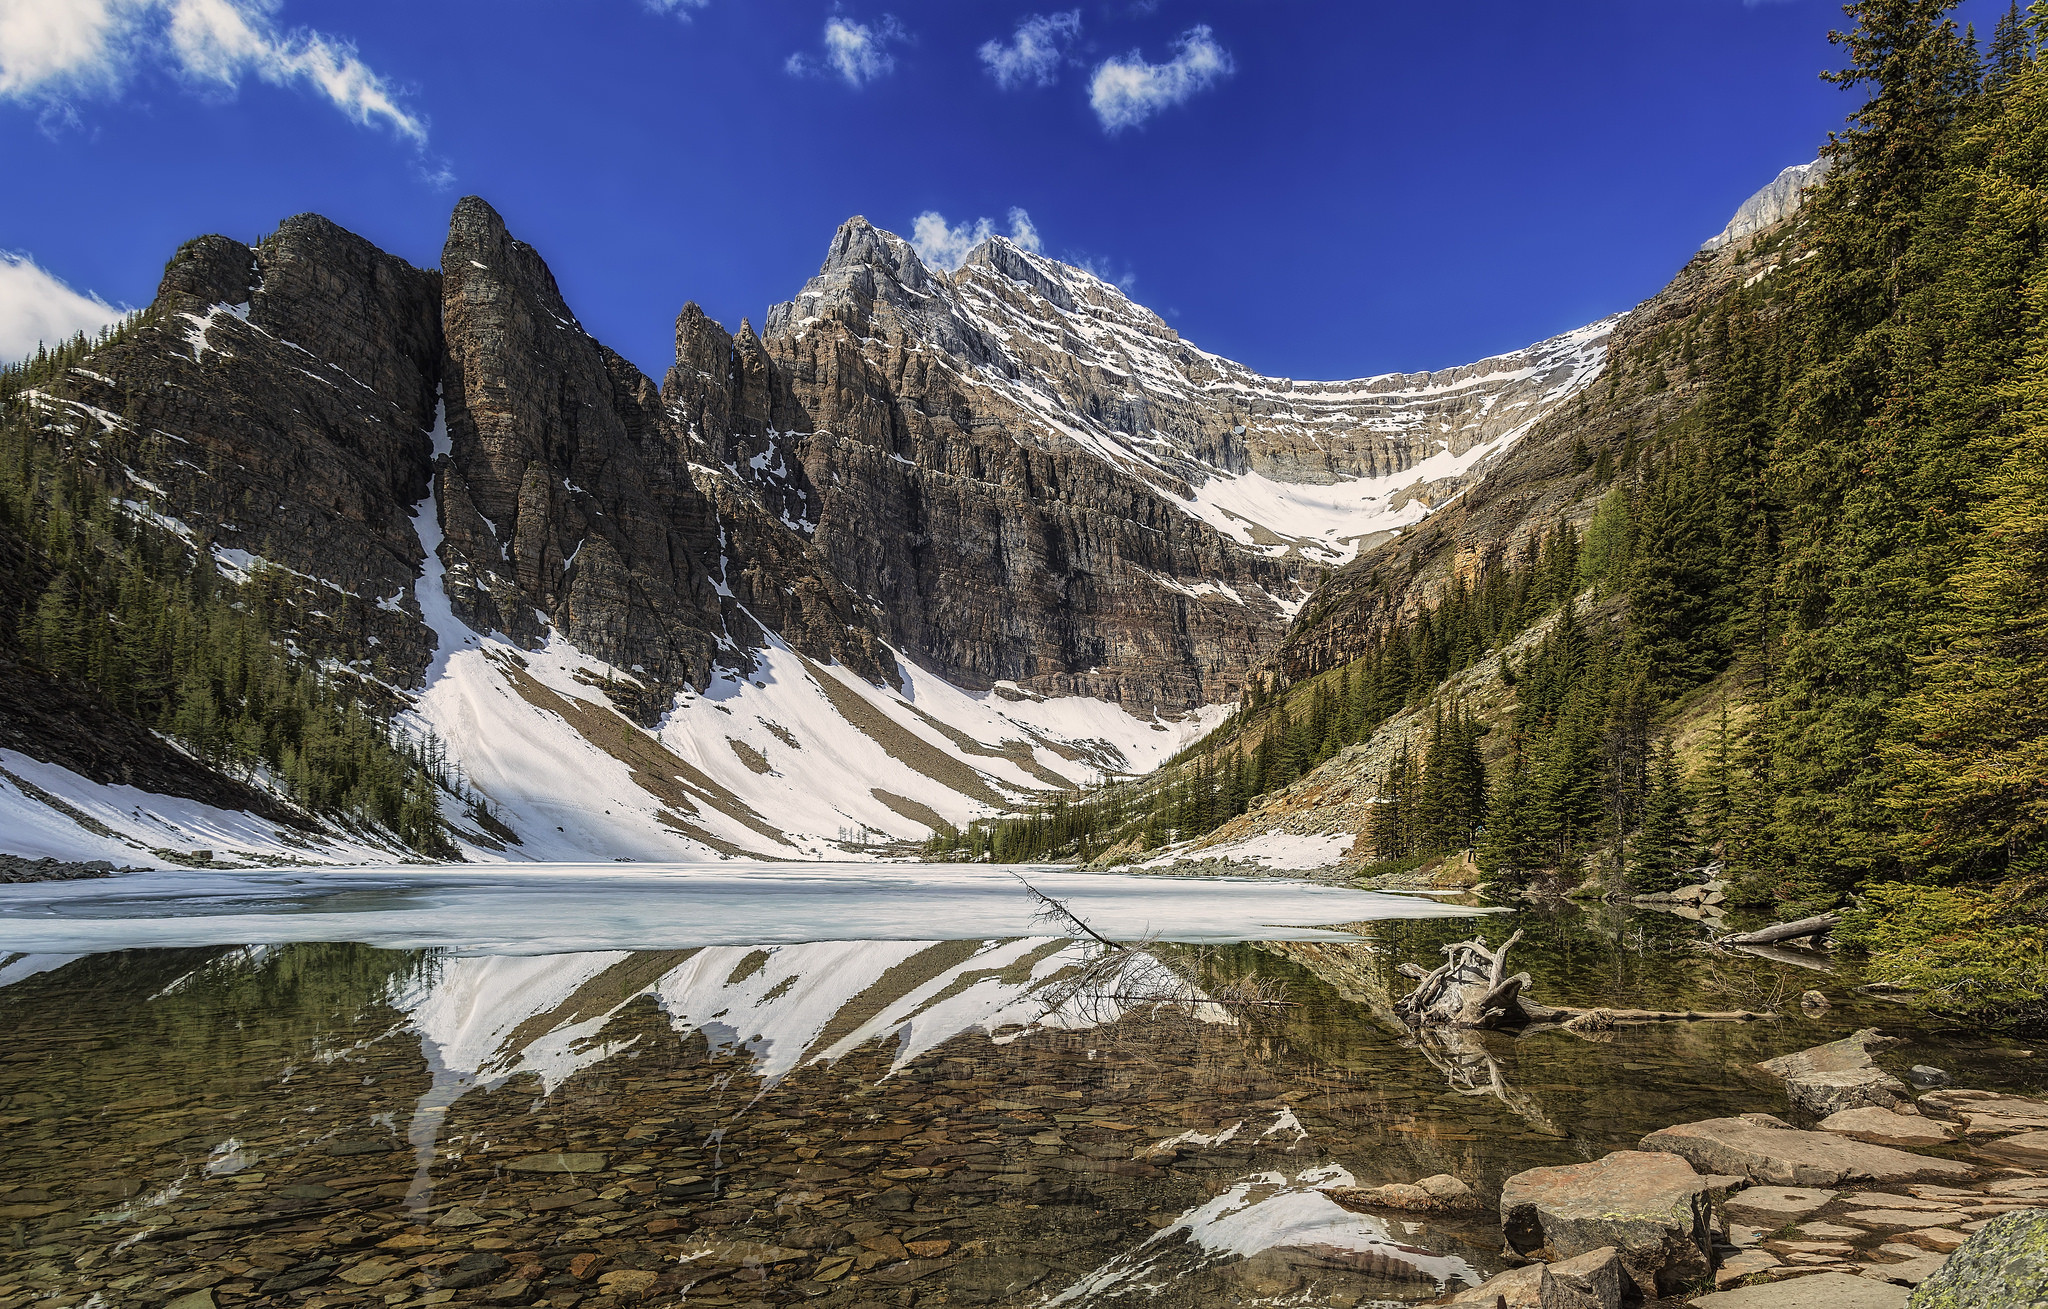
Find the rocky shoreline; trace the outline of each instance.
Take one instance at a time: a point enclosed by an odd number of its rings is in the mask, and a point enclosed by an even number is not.
[[[1989,1091],[1931,1089],[1917,1096],[1870,1057],[1887,1039],[1870,1030],[1758,1065],[1783,1080],[1796,1112],[1825,1116],[1809,1129],[1760,1112],[1679,1124],[1647,1134],[1636,1149],[1615,1151],[1591,1162],[1529,1169],[1507,1178],[1497,1206],[1507,1254],[1521,1265],[1431,1303],[1522,1309],[1612,1309],[1642,1303],[1718,1309],[2028,1309],[2048,1299],[2048,1101]],[[1485,1206],[1456,1178],[1438,1175],[1410,1184],[1326,1188],[1325,1195],[1359,1213],[1451,1213]]]
[[[124,871],[142,871],[134,868],[121,868],[108,861],[67,862],[48,857],[35,859],[0,853],[0,884],[16,884],[103,878]]]

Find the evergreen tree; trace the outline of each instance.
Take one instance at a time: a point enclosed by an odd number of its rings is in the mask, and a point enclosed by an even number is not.
[[[1690,820],[1691,800],[1680,771],[1672,742],[1666,737],[1656,748],[1655,761],[1630,864],[1630,880],[1642,891],[1668,891],[1682,884],[1687,870],[1693,867],[1696,848]]]

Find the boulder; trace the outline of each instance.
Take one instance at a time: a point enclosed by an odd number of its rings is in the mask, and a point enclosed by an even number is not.
[[[1757,1067],[1784,1080],[1791,1103],[1818,1117],[1860,1107],[1890,1108],[1911,1102],[1907,1086],[1875,1065],[1870,1049],[1896,1043],[1896,1038],[1885,1037],[1875,1029],[1864,1029],[1840,1040],[1763,1062]]]
[[[1504,1304],[1509,1309],[1619,1309],[1627,1279],[1616,1249],[1604,1247],[1554,1264],[1534,1263],[1500,1274],[1477,1288],[1470,1288],[1450,1297],[1445,1303],[1452,1305],[1474,1305],[1492,1309]]]
[[[1499,1208],[1508,1245],[1518,1252],[1555,1263],[1612,1246],[1635,1289],[1646,1298],[1669,1294],[1704,1277],[1711,1271],[1711,1215],[1704,1182],[1683,1160],[1661,1153],[1622,1150],[1591,1163],[1531,1169],[1507,1179]]]
[[[1698,1309],[1906,1309],[1908,1290],[1843,1272],[1827,1272],[1789,1278],[1766,1284],[1698,1296],[1685,1303]]]
[[[1754,1183],[1777,1186],[1824,1187],[1851,1180],[1889,1181],[1974,1178],[1976,1170],[1965,1164],[1852,1140],[1831,1133],[1799,1130],[1741,1118],[1721,1118],[1674,1126],[1647,1135],[1642,1142],[1643,1150],[1674,1153],[1700,1171],[1744,1174]]]
[[[2032,1309],[2048,1300],[2048,1209],[2030,1209],[1998,1216],[1973,1235],[1915,1289],[1910,1302],[1913,1309]]]
[[[1913,1113],[1906,1113],[1866,1106],[1842,1111],[1829,1115],[1818,1124],[1819,1130],[1875,1144],[1903,1147],[1937,1146],[1954,1141],[1954,1133],[1940,1123]]]
[[[1923,1091],[1947,1086],[1951,1080],[1950,1075],[1943,1070],[1927,1065],[1915,1065],[1906,1073],[1906,1080],[1915,1088]]]

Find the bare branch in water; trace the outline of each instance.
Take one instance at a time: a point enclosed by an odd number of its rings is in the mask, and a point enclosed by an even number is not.
[[[1077,929],[1088,937],[1113,951],[1120,951],[1125,948],[1100,935],[1077,914],[1063,903],[1037,889],[1019,874],[1012,874],[1039,903],[1038,917],[1053,920]]]

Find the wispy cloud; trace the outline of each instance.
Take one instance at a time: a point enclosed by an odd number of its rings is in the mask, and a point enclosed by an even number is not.
[[[0,0],[0,98],[41,105],[56,121],[76,121],[75,101],[118,94],[139,68],[164,68],[190,83],[235,91],[246,78],[311,89],[357,124],[386,127],[419,147],[427,144],[427,123],[404,105],[393,85],[362,62],[350,41],[306,29],[281,30],[275,22],[280,0]]]
[[[666,15],[671,15],[686,23],[690,21],[694,12],[708,7],[710,0],[643,0],[646,8],[653,12]]]
[[[39,342],[54,345],[83,331],[94,332],[121,318],[125,311],[91,295],[81,294],[33,262],[28,256],[0,251],[0,361],[13,362],[33,354]]]
[[[953,226],[937,211],[924,211],[914,221],[911,244],[927,264],[949,271],[959,268],[973,248],[996,234],[994,222],[986,216]],[[1028,213],[1020,207],[1012,207],[1007,214],[1010,241],[1025,250],[1037,254],[1042,248],[1041,238]]]
[[[979,47],[978,56],[1004,90],[1030,85],[1050,86],[1056,83],[1069,46],[1078,36],[1081,25],[1080,10],[1025,17],[1008,43],[991,40]]]
[[[1147,62],[1140,51],[1110,58],[1096,68],[1090,86],[1090,103],[1106,131],[1113,133],[1139,124],[1164,109],[1181,103],[1235,71],[1230,53],[1217,43],[1208,25],[1197,25],[1179,37],[1171,60],[1157,64]]]
[[[1069,254],[1066,260],[1102,281],[1116,286],[1128,295],[1134,290],[1137,280],[1136,272],[1127,264],[1120,275],[1107,257],[1082,254]]]
[[[793,76],[836,74],[855,90],[890,73],[894,67],[894,58],[888,47],[907,41],[909,35],[893,16],[886,14],[872,25],[835,15],[826,20],[822,37],[823,55],[815,56],[800,52],[791,54],[785,62],[785,70]]]

